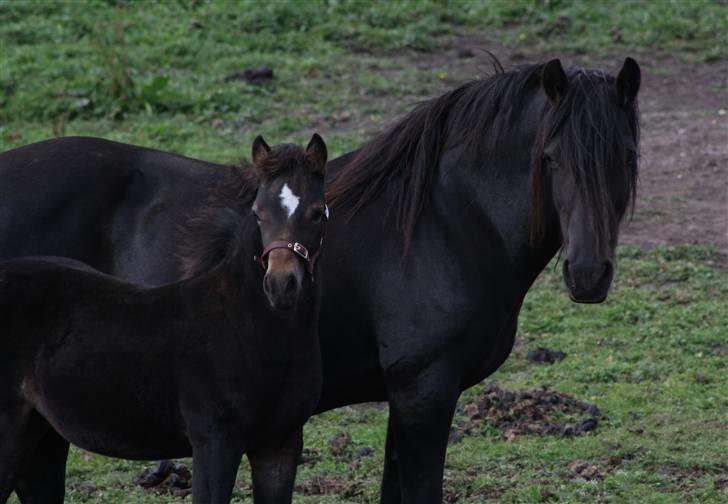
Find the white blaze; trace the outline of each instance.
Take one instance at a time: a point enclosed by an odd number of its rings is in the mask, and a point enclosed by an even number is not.
[[[282,207],[288,212],[288,218],[290,218],[296,210],[299,205],[300,201],[300,197],[294,194],[286,183],[281,190],[279,197],[280,198]]]

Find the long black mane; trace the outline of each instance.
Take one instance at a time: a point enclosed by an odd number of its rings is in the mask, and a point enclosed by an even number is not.
[[[464,149],[464,159],[491,159],[504,137],[526,113],[534,92],[540,87],[543,64],[524,66],[509,72],[499,71],[500,64],[494,60],[495,73],[487,78],[469,82],[439,97],[423,102],[396,124],[367,143],[332,183],[327,193],[328,202],[334,208],[348,205],[351,216],[385,191],[392,191],[393,199],[388,216],[403,235],[405,253],[408,248],[419,216],[431,192],[441,156],[445,149],[460,144]],[[618,137],[614,78],[602,72],[571,68],[569,92],[554,106],[546,105],[540,117],[534,117],[540,124],[533,152],[533,163],[540,165],[544,146],[553,138],[559,137],[563,156],[577,183],[585,187],[584,194],[599,220],[597,230],[604,230],[612,212],[605,206],[606,190],[604,167],[609,167],[615,156],[625,156],[623,141]],[[542,193],[540,187],[534,192],[532,235],[538,235],[542,224]],[[636,103],[626,104],[630,124],[636,141],[638,137],[638,115]],[[636,170],[628,175],[625,190],[633,202],[637,175]],[[539,177],[534,177],[534,184],[540,184]]]

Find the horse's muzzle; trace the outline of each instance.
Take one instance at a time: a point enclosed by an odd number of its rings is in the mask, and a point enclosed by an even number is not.
[[[580,303],[601,303],[606,299],[613,279],[614,269],[610,260],[600,262],[578,263],[572,263],[568,259],[564,261],[563,270],[563,276],[572,301]]]
[[[286,270],[281,272],[269,272],[264,275],[263,286],[264,292],[269,302],[274,309],[285,311],[292,310],[297,304],[301,291],[301,280],[292,272]]]

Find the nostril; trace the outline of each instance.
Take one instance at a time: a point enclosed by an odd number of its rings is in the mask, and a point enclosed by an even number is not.
[[[293,294],[296,290],[297,286],[297,282],[294,275],[289,275],[286,279],[284,289],[285,295],[289,295]]]

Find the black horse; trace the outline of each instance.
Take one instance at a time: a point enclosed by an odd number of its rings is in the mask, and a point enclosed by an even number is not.
[[[558,250],[562,249],[564,281],[574,302],[599,302],[606,297],[612,279],[619,224],[635,195],[639,133],[637,101],[641,69],[628,57],[616,78],[597,70],[563,69],[558,60],[524,67],[469,83],[425,103],[358,150],[328,163],[328,199],[336,208],[328,229],[320,328],[324,373],[323,393],[317,411],[363,401],[388,400],[390,409],[381,502],[441,502],[444,459],[451,420],[460,392],[491,374],[504,362],[512,348],[521,304],[532,283]],[[94,139],[65,138],[28,146],[0,155],[0,186],[7,195],[0,198],[0,236],[13,237],[0,245],[0,255],[55,253],[79,258],[116,275],[151,282],[174,278],[174,231],[183,214],[200,205],[202,187],[228,176],[231,169],[156,151]]]
[[[14,488],[22,502],[62,502],[68,441],[97,453],[131,459],[154,459],[194,455],[193,502],[222,504],[230,499],[241,455],[246,452],[253,468],[255,502],[291,502],[301,427],[317,406],[322,383],[321,359],[317,329],[320,282],[314,282],[315,263],[321,249],[326,221],[324,194],[325,143],[316,134],[306,150],[288,143],[270,148],[260,136],[253,143],[253,165],[213,191],[209,203],[190,220],[182,253],[191,278],[161,287],[144,289],[92,270],[82,263],[62,258],[26,258],[0,262],[0,502],[4,503]],[[277,478],[268,478],[270,465],[292,467]]]

